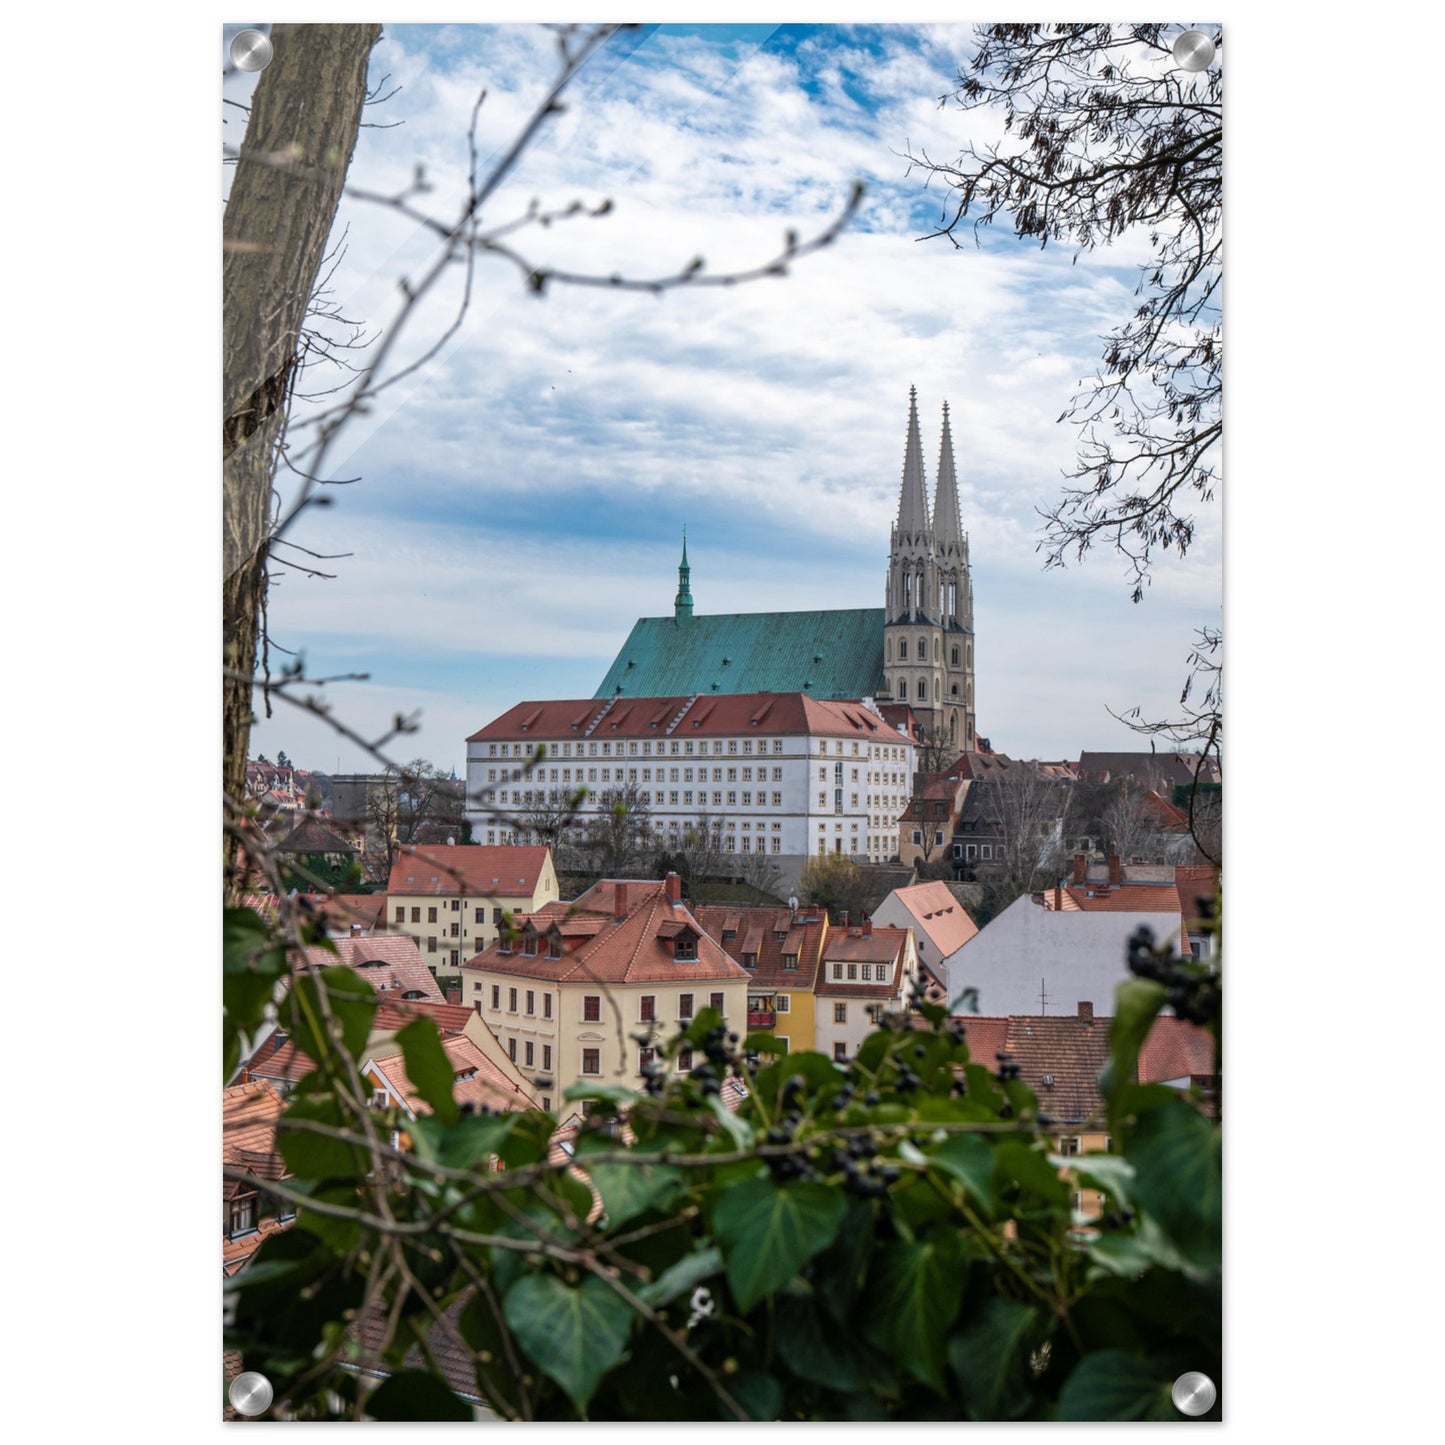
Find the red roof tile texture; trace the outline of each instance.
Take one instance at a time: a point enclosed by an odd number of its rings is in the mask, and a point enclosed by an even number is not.
[[[521,702],[469,737],[468,742],[569,739],[601,740],[766,735],[812,735],[903,739],[885,719],[857,701],[822,700],[800,693],[743,694]]]
[[[1173,885],[1124,882],[1112,885],[1097,883],[1067,886],[1063,891],[1082,911],[1151,912],[1181,914],[1180,894]]]
[[[619,984],[746,980],[750,975],[709,936],[684,905],[667,897],[664,883],[647,880],[607,880],[592,887],[570,907],[574,911],[564,916],[557,910],[543,910],[542,933],[555,924],[567,943],[560,958],[549,958],[541,945],[533,956],[522,952],[522,941],[500,939],[462,966],[464,970],[476,970],[565,983]],[[588,914],[597,921],[569,931],[569,925]],[[691,940],[695,958],[678,958],[677,954]],[[627,913],[620,921],[617,916],[619,890]]]
[[[745,968],[752,982],[760,987],[791,989],[811,992],[815,986],[824,938],[828,930],[826,916],[775,907],[742,905],[710,905],[697,908],[694,914],[706,933]]]
[[[423,961],[415,940],[403,934],[341,937],[334,940],[335,954],[320,946],[305,949],[306,962],[316,967],[341,965],[354,969],[369,981],[378,993],[395,990],[398,994],[415,993],[438,1004],[446,1002],[436,982]]]
[[[443,1047],[454,1068],[453,1095],[458,1104],[484,1105],[494,1111],[524,1111],[535,1107],[530,1099],[469,1037],[457,1036],[443,1039]],[[380,1075],[395,1096],[403,1101],[412,1114],[429,1113],[430,1109],[406,1073],[405,1063],[399,1045],[388,1045],[370,1054],[369,1067]]]
[[[895,890],[894,895],[913,917],[915,932],[926,933],[945,959],[980,931],[967,912],[942,880],[934,880]]]
[[[546,846],[527,846],[426,844],[403,849],[394,860],[387,889],[389,896],[453,896],[533,895],[550,851]]]

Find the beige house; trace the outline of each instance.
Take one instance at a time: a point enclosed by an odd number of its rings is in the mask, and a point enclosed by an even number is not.
[[[433,976],[456,981],[463,961],[495,942],[503,916],[532,912],[559,898],[559,887],[550,849],[544,846],[440,845],[408,846],[395,857],[388,885],[386,918],[388,930],[413,938]]]
[[[639,1086],[645,1065],[660,1064],[659,1047],[707,1006],[718,1009],[736,1032],[744,1033],[750,977],[682,905],[680,879],[673,873],[665,880],[606,880],[595,885],[571,904],[555,902],[519,919],[516,936],[503,936],[462,966],[463,1002],[476,1010],[535,1089],[534,1096],[547,1108],[561,1109],[564,1090],[581,1081]],[[672,1065],[681,1073],[693,1068],[694,1058],[684,1053]]]
[[[860,927],[831,929],[825,938],[815,994],[815,1050],[841,1062],[852,1057],[875,1026],[880,1013],[902,1011],[906,1006],[920,966],[912,927],[876,927],[867,920]]]

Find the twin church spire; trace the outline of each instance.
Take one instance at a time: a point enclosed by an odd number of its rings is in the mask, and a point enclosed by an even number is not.
[[[962,529],[948,404],[943,404],[941,441],[933,505],[929,509],[915,387],[910,389],[906,444],[897,515],[892,531],[887,585],[882,696],[908,703],[929,737],[963,749],[975,746],[973,666],[973,612],[968,540]]]
[[[896,536],[921,539],[931,531],[937,545],[956,544],[961,548],[964,544],[960,521],[948,402],[943,402],[943,426],[934,502],[931,511],[928,506],[917,405],[916,387],[911,387],[905,454],[896,528]]]

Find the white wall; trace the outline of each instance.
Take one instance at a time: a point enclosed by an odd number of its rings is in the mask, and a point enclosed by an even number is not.
[[[1167,913],[1062,911],[1047,909],[1023,895],[945,961],[946,982],[951,1002],[968,986],[978,989],[978,1010],[989,1017],[1022,1014],[1074,1015],[1079,1001],[1091,1001],[1096,1017],[1113,1015],[1115,988],[1129,977],[1126,961],[1126,941],[1141,923],[1151,927],[1157,941],[1178,933],[1181,917]],[[1041,980],[1048,1003],[1040,1007]]]

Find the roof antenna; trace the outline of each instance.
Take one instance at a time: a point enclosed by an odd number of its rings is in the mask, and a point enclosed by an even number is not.
[[[1040,985],[1040,1011],[1041,1015],[1046,1014],[1047,1010],[1047,997],[1045,987],[1045,979],[1041,978]]]

